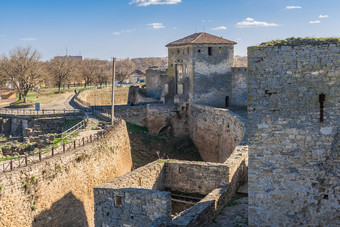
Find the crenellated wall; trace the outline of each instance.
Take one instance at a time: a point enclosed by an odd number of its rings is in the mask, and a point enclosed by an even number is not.
[[[106,136],[106,137],[73,151],[67,152],[31,165],[27,167],[19,168],[14,171],[0,174],[0,226],[94,226],[94,205],[93,188],[98,185],[130,171],[132,164],[129,138],[124,120],[123,120],[111,131]]]
[[[249,226],[256,226],[301,225],[306,226],[340,226],[340,191],[339,184],[340,168],[339,164],[340,152],[339,141],[340,110],[339,106],[340,88],[340,41],[330,42],[317,40],[299,40],[300,44],[290,44],[269,46],[248,47],[248,82],[249,94],[248,98],[249,184]]]

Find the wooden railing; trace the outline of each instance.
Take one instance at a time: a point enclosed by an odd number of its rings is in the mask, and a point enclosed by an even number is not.
[[[80,110],[72,109],[44,109],[40,110],[28,109],[23,109],[17,108],[19,109],[9,108],[0,108],[0,115],[7,115],[34,116],[39,116],[58,115],[78,115],[84,113]]]
[[[60,144],[59,146],[55,147],[52,146],[52,148],[46,151],[40,151],[34,155],[17,157],[13,159],[5,161],[0,162],[0,172],[8,172],[12,171],[17,168],[24,167],[36,163],[63,153],[74,151],[78,148],[84,146],[89,143],[105,138],[108,133],[121,122],[121,118],[116,118],[114,124],[109,126],[105,129],[100,131],[95,134],[83,137],[78,139],[74,139],[71,143],[65,144]]]

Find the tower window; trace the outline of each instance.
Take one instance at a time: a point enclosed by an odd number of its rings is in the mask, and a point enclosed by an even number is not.
[[[223,53],[222,52],[222,48],[220,46],[219,48],[219,54]]]
[[[323,122],[324,120],[324,106],[326,95],[324,94],[320,94],[319,96],[320,112],[320,122]]]
[[[212,56],[212,47],[208,47],[208,55],[211,56]]]

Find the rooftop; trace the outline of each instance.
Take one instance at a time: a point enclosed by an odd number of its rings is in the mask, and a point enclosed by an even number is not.
[[[177,46],[192,44],[228,44],[233,45],[237,44],[236,42],[229,40],[213,35],[203,32],[199,33],[196,33],[170,43],[166,45],[166,47]]]

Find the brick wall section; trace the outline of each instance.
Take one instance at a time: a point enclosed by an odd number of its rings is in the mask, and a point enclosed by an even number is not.
[[[195,104],[190,105],[189,126],[189,134],[204,161],[213,162],[224,162],[231,154],[237,145],[242,141],[245,131],[245,127],[240,118],[231,111],[227,109],[223,109],[207,106]]]
[[[6,173],[0,174],[0,226],[94,226],[94,206],[93,187],[130,171],[132,164],[129,139],[124,120],[112,130],[106,137],[78,149],[76,151],[64,153],[35,164]]]
[[[339,157],[339,139],[340,111],[339,107],[340,87],[340,43],[336,44],[262,47],[248,47],[248,76],[249,96],[248,100],[249,154],[249,226],[268,226],[287,225],[340,226],[340,203],[339,178],[340,174]],[[323,121],[320,122],[321,107],[319,99],[321,94],[325,94]]]

